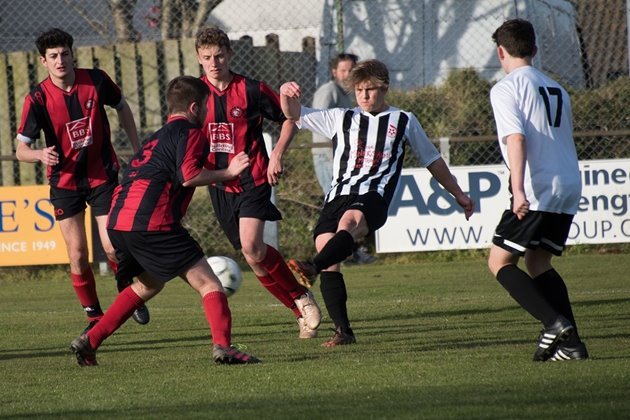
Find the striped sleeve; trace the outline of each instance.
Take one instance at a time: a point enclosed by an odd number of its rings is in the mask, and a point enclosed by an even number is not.
[[[178,179],[182,184],[198,175],[201,171],[205,163],[208,152],[208,144],[201,129],[192,128],[187,131],[185,140],[178,143],[177,155]]]

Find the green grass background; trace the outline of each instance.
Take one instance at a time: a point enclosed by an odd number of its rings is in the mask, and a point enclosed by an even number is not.
[[[630,416],[630,259],[627,254],[594,254],[568,255],[554,261],[567,283],[582,336],[592,357],[586,362],[535,363],[531,361],[540,325],[514,303],[488,272],[483,258],[478,255],[449,261],[432,260],[401,263],[382,256],[376,264],[344,268],[349,296],[348,306],[358,344],[329,349],[319,345],[330,335],[331,320],[325,319],[316,340],[299,340],[293,314],[275,302],[250,272],[245,272],[242,289],[230,299],[233,318],[233,341],[264,360],[264,364],[248,366],[215,366],[211,361],[209,333],[198,295],[180,280],[174,280],[149,304],[152,320],[146,327],[130,321],[105,342],[98,351],[99,367],[80,369],[67,349],[70,342],[86,324],[63,266],[40,269],[2,269],[0,273],[0,418],[197,418],[238,419],[316,418],[456,419],[499,418],[514,419],[547,418],[621,419]],[[115,287],[112,278],[97,276],[99,291],[104,307],[113,301]],[[322,306],[318,286],[313,289]]]

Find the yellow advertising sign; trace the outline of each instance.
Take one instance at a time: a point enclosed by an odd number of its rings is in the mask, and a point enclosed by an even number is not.
[[[54,211],[49,199],[49,187],[45,185],[36,186],[0,187],[0,266],[10,266],[60,264],[69,263],[64,240],[54,216]],[[88,206],[86,210],[86,230],[88,241],[90,260],[92,255],[92,235],[90,210]]]

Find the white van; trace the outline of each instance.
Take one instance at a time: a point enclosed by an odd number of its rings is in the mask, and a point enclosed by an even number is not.
[[[315,74],[304,74],[313,86],[329,79],[328,60],[338,51],[341,37],[344,50],[358,54],[361,59],[378,58],[389,66],[393,86],[402,89],[440,83],[453,69],[474,68],[487,80],[499,78],[500,69],[491,38],[492,32],[507,18],[521,17],[530,20],[536,28],[539,50],[534,64],[543,70],[553,73],[563,82],[581,88],[585,83],[580,44],[577,32],[575,11],[569,0],[223,0],[211,13],[207,23],[221,26],[235,40],[248,35],[256,46],[266,45],[267,34],[277,34],[281,51],[301,51],[304,37],[314,38],[318,65]],[[46,28],[41,19],[34,19],[33,10],[47,10],[47,22],[55,21],[62,27],[72,28],[76,45],[97,45],[107,42],[94,28],[95,22],[88,23],[78,6],[69,6],[65,0],[31,0],[27,2],[0,1],[14,18],[0,29],[0,51],[29,50],[33,48],[33,35]],[[137,0],[134,10],[134,26],[144,41],[160,40],[159,27],[151,27],[147,15],[155,4],[155,0]],[[107,22],[112,17],[105,0],[95,0],[90,3],[90,16]],[[339,34],[336,8],[337,3],[343,4],[343,33]]]
[[[577,33],[575,12],[571,2],[564,0],[343,0],[343,36],[344,50],[358,55],[362,59],[377,58],[388,64],[393,87],[404,89],[426,85],[439,84],[453,69],[474,68],[487,80],[499,79],[501,72],[491,35],[502,22],[510,18],[521,17],[531,21],[537,32],[539,52],[534,61],[536,66],[555,75],[563,82],[576,87],[583,87],[585,82],[579,38]],[[336,0],[276,0],[267,2],[259,0],[225,0],[211,13],[210,22],[224,27],[233,39],[246,35],[252,38],[255,45],[264,45],[266,34],[274,33],[279,36],[280,48],[284,51],[301,51],[302,39],[307,36],[315,38],[318,63],[317,74],[318,84],[329,78],[327,59],[337,52],[339,35],[335,7]]]

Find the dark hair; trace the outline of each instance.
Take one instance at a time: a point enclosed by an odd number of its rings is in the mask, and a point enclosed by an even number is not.
[[[52,28],[40,34],[37,38],[35,42],[37,48],[40,55],[44,57],[47,49],[58,47],[67,47],[71,50],[73,46],[73,37],[68,33],[58,28]]]
[[[224,31],[217,27],[206,27],[201,29],[196,33],[195,46],[196,50],[199,50],[200,48],[215,45],[220,48],[225,47],[227,51],[232,51],[230,39]]]
[[[191,76],[179,76],[170,81],[166,90],[166,100],[169,114],[177,112],[186,112],[190,104],[196,103],[202,106],[206,106],[205,102],[210,92],[209,87],[199,78]]]
[[[492,38],[497,46],[502,46],[511,56],[519,58],[530,57],[534,55],[536,48],[536,41],[535,32],[533,26],[529,21],[522,19],[512,19],[506,21],[493,33]]]
[[[371,81],[376,85],[383,87],[389,87],[389,73],[386,65],[380,61],[373,59],[359,62],[352,70],[346,81],[345,85],[346,89],[351,90],[358,84],[365,81]]]
[[[330,69],[331,71],[337,68],[339,62],[344,61],[352,61],[354,65],[355,64],[357,63],[359,59],[357,55],[349,53],[339,53],[330,59],[329,64]]]

